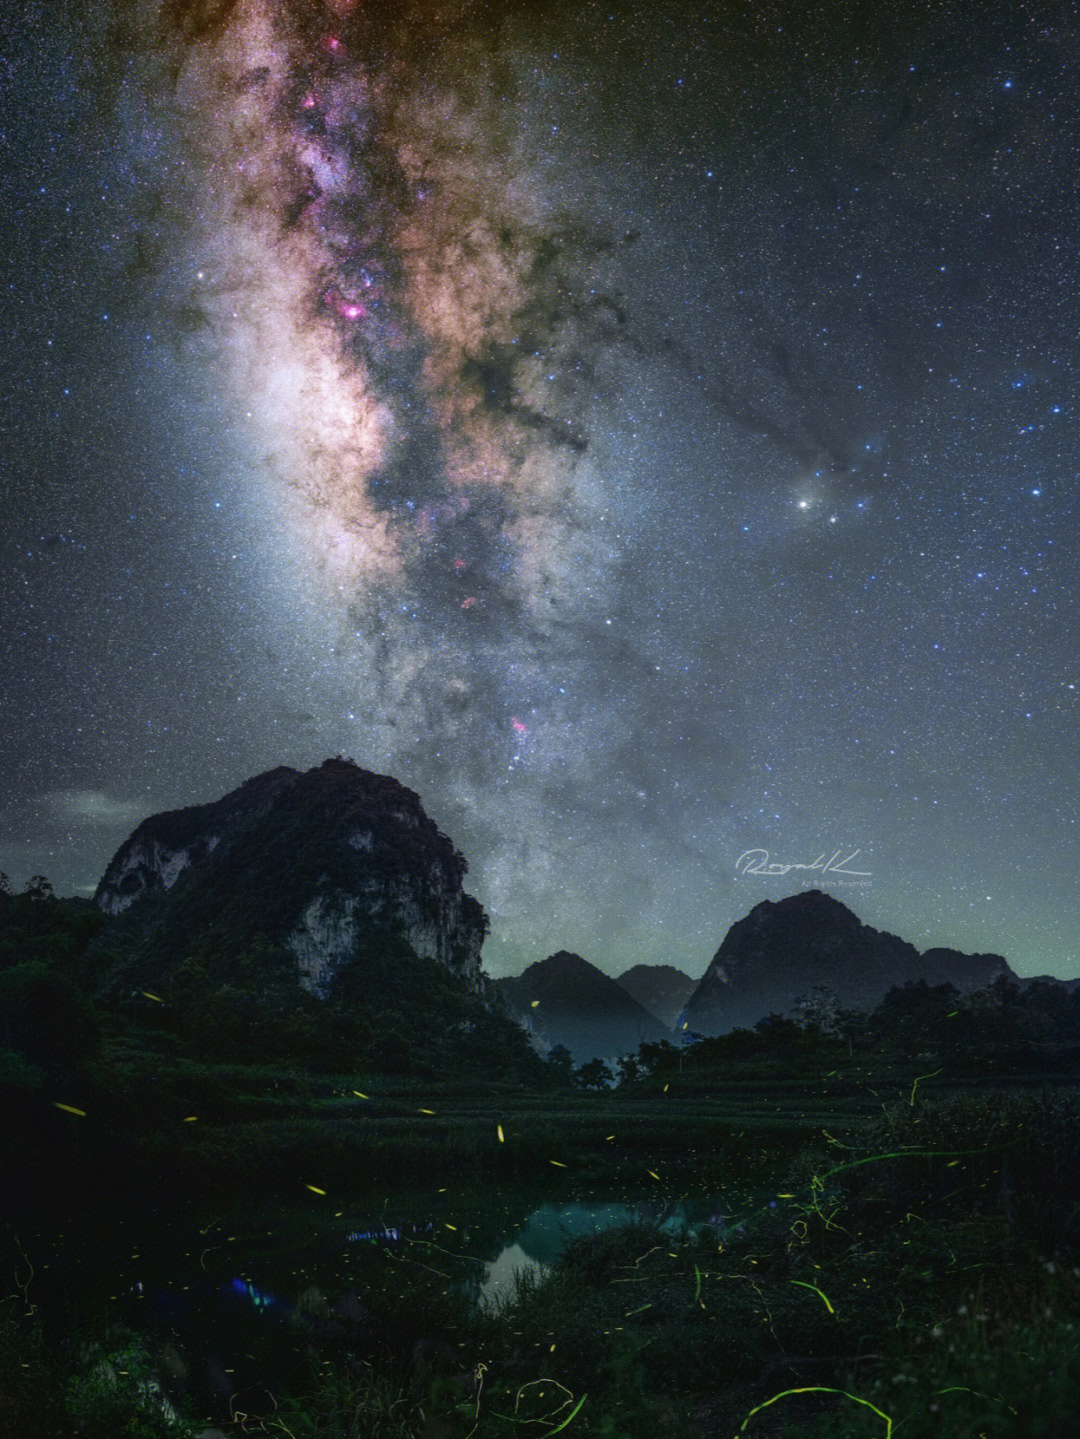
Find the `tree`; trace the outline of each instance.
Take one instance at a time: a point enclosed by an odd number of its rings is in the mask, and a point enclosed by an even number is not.
[[[840,1033],[839,1019],[840,1011],[838,999],[830,987],[824,984],[816,984],[806,993],[796,998],[793,1007],[795,1021],[804,1029],[815,1029],[828,1036],[835,1037]]]
[[[31,961],[7,967],[0,976],[0,1046],[18,1051],[31,1061],[58,1066],[76,1064],[91,1056],[97,1048],[99,1039],[98,1025],[90,1005],[67,978],[53,972],[43,963]]]
[[[547,1064],[551,1070],[568,1080],[573,1076],[573,1063],[572,1056],[568,1048],[562,1044],[556,1044],[547,1056]]]
[[[599,1090],[608,1088],[612,1084],[614,1077],[610,1068],[601,1058],[594,1058],[577,1069],[575,1077],[577,1082],[582,1088]]]
[[[639,1061],[643,1070],[652,1077],[662,1074],[670,1074],[674,1068],[676,1057],[681,1057],[681,1051],[676,1051],[675,1047],[667,1040],[647,1042],[640,1045],[638,1052]]]

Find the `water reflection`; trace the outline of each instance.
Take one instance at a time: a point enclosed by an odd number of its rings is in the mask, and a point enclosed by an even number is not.
[[[249,1299],[256,1310],[287,1310],[288,1306],[280,1299],[259,1289],[248,1280],[237,1277],[232,1280],[231,1287],[233,1291]]]
[[[372,1242],[383,1242],[398,1243],[404,1237],[415,1237],[433,1232],[435,1228],[435,1221],[430,1219],[425,1222],[415,1222],[407,1225],[399,1224],[388,1225],[383,1223],[365,1229],[350,1231],[346,1236],[346,1243]]]
[[[530,1272],[541,1276],[550,1267],[532,1258],[519,1242],[515,1241],[504,1247],[495,1259],[486,1263],[484,1276],[480,1285],[479,1302],[482,1307],[493,1313],[499,1312],[514,1296],[518,1273]]]
[[[423,1313],[423,1294],[430,1292],[434,1310],[448,1293],[499,1316],[515,1297],[515,1275],[544,1276],[573,1241],[631,1223],[650,1223],[673,1235],[706,1228],[722,1232],[734,1195],[724,1201],[703,1191],[662,1202],[655,1194],[580,1194],[572,1201],[518,1189],[475,1188],[423,1193],[400,1191],[315,1221],[307,1205],[218,1219],[196,1232],[173,1231],[167,1243],[139,1245],[138,1268],[128,1267],[120,1286],[119,1312],[159,1356],[174,1354],[170,1385],[221,1416],[236,1395],[257,1396],[268,1385],[302,1389],[311,1363],[330,1354],[359,1354],[366,1363],[391,1350],[396,1360],[415,1352],[418,1334],[386,1327],[402,1295],[401,1314]]]
[[[672,1235],[696,1232],[704,1227],[721,1227],[725,1217],[710,1205],[687,1206],[684,1201],[665,1208],[645,1202],[632,1205],[619,1202],[597,1203],[574,1202],[542,1205],[529,1214],[520,1229],[506,1239],[494,1259],[486,1262],[477,1302],[490,1311],[497,1312],[513,1298],[516,1273],[527,1272],[538,1277],[547,1272],[570,1243],[579,1238],[634,1223],[651,1223]]]

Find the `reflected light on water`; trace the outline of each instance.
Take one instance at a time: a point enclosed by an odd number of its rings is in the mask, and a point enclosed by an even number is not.
[[[495,1259],[485,1264],[485,1274],[480,1286],[479,1301],[480,1305],[491,1312],[497,1312],[513,1297],[515,1288],[515,1275],[520,1271],[528,1271],[539,1277],[547,1272],[548,1267],[533,1258],[515,1241],[502,1250]]]

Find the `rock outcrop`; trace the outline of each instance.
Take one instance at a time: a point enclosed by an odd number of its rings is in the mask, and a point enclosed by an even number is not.
[[[339,968],[357,955],[367,936],[384,930],[404,939],[417,955],[435,961],[480,993],[487,984],[480,970],[480,949],[489,925],[481,905],[462,889],[467,863],[424,811],[417,795],[392,778],[371,773],[339,757],[305,773],[282,767],[255,777],[217,801],[155,816],[142,822],[111,861],[94,896],[97,906],[111,915],[124,915],[167,966],[197,940],[203,949],[215,940],[232,953],[259,935],[294,954],[302,986],[323,995]]]
[[[864,924],[840,902],[819,890],[808,890],[776,902],[762,901],[743,919],[732,926],[679,1018],[690,1032],[707,1035],[723,1033],[738,1027],[750,1028],[769,1013],[791,1014],[799,997],[824,985],[844,1008],[873,1009],[890,988],[921,979],[932,985],[950,982],[963,993],[988,985],[1000,976],[1016,979],[1006,961],[996,954],[966,955],[947,949],[932,949],[923,955],[910,943]]]

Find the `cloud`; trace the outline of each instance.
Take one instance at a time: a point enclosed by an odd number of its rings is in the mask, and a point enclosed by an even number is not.
[[[136,825],[155,811],[155,807],[145,800],[123,800],[112,797],[103,791],[90,789],[68,789],[49,792],[41,796],[40,802],[53,817],[69,825],[92,827],[116,827]]]

